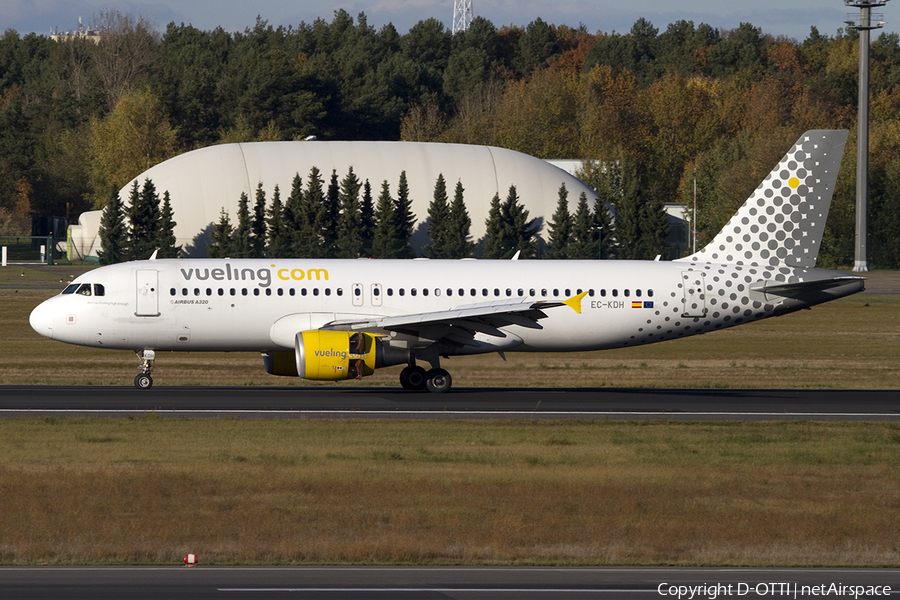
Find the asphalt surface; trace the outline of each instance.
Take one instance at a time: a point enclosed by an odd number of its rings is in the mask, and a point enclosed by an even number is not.
[[[161,416],[203,417],[229,416],[267,418],[368,418],[439,419],[531,418],[715,420],[853,420],[900,421],[900,390],[807,390],[577,389],[456,388],[445,394],[416,393],[388,387],[305,387],[275,388],[223,387],[155,387],[144,391],[132,387],[0,386],[0,417],[58,415],[114,417],[155,413]]]
[[[602,599],[695,598],[895,598],[900,596],[900,569],[748,569],[726,568],[546,568],[412,567],[200,567],[56,567],[0,568],[0,597],[7,599],[35,599],[48,600],[82,598],[126,598],[138,600],[163,598],[220,599],[246,599],[293,598],[338,600],[487,599],[541,600],[598,598]]]

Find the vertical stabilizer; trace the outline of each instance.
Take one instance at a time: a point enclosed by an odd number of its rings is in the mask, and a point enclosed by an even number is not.
[[[804,133],[791,149],[711,242],[701,250],[681,260],[696,262],[707,262],[806,268],[814,268],[820,247],[826,220],[848,132],[844,130],[814,130]]]

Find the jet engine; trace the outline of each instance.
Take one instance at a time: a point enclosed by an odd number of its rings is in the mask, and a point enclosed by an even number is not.
[[[312,380],[334,380],[357,379],[373,374],[376,368],[408,363],[409,357],[409,350],[394,348],[384,344],[379,337],[368,333],[326,330],[308,330],[297,333],[295,340],[295,352],[276,352],[263,354],[266,371],[270,374],[288,376],[297,376]]]

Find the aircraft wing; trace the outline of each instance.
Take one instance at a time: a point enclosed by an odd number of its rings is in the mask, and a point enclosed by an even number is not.
[[[327,324],[326,329],[359,330],[374,332],[394,331],[436,341],[444,339],[459,345],[474,345],[472,341],[476,332],[503,338],[508,336],[500,329],[505,326],[516,325],[533,329],[543,329],[538,321],[547,317],[545,310],[567,305],[580,314],[581,301],[588,291],[562,301],[538,301],[513,298],[459,306],[449,310],[390,316],[362,321],[338,321]]]

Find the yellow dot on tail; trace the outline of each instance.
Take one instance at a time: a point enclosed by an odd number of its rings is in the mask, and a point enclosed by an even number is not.
[[[789,179],[788,183],[791,188],[795,189],[799,186],[800,182],[798,178],[797,177],[793,177]]]

